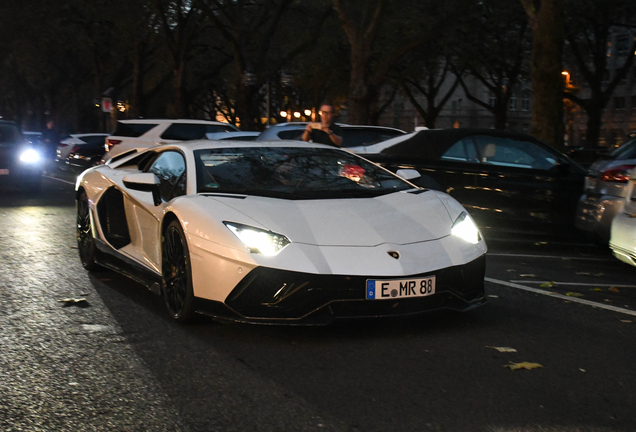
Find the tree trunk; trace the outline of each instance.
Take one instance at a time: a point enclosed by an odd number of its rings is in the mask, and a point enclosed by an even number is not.
[[[588,118],[587,123],[586,140],[585,147],[594,149],[597,148],[601,130],[603,110],[604,110],[604,105],[596,104],[590,104],[586,109],[586,113]]]
[[[559,149],[563,149],[563,136],[564,132],[563,119],[563,101],[562,54],[564,38],[563,5],[563,0],[542,0],[538,10],[531,10],[533,1],[522,1],[531,20],[533,35],[531,65],[531,72],[533,92],[532,120],[529,133]]]

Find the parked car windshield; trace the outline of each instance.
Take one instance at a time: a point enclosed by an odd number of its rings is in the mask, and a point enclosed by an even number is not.
[[[0,124],[0,144],[10,145],[14,145],[21,144],[22,140],[20,133],[18,129],[15,125],[9,124]]]
[[[618,160],[631,159],[636,159],[636,139],[625,142],[622,146],[621,146],[612,152],[611,155],[612,159]]]
[[[234,193],[296,199],[341,198],[369,197],[382,195],[413,188],[412,185],[387,171],[352,154],[336,149],[285,147],[247,147],[243,148],[231,148],[198,150],[194,152],[197,165],[197,192]]]

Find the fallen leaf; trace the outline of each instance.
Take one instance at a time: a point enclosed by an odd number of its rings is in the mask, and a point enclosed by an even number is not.
[[[613,287],[608,288],[608,292],[609,291],[617,293],[620,292],[617,288],[612,286]]]
[[[550,288],[556,285],[557,284],[553,281],[549,282],[546,282],[539,285],[542,288]]]
[[[543,365],[537,363],[523,362],[519,363],[509,362],[512,364],[503,366],[512,370],[516,370],[523,369],[530,370],[538,368],[543,368]]]
[[[582,372],[586,372],[586,370],[581,368],[578,369]]]
[[[500,352],[504,353],[513,352],[517,352],[517,350],[513,348],[505,347],[500,347],[488,346],[486,347],[495,349]]]
[[[85,298],[65,298],[57,301],[64,302],[73,302],[75,303],[84,301],[88,300]]]
[[[507,272],[516,272],[516,270],[514,269],[507,269]]]
[[[546,245],[549,243],[547,242],[544,241],[540,242],[536,242],[535,245]]]
[[[597,292],[601,292],[604,290],[601,288],[594,288],[593,291]]]
[[[569,292],[565,294],[568,296],[575,297],[583,297],[584,295],[580,293],[573,292]]]
[[[488,297],[493,298],[499,298],[499,296],[495,295],[488,295]]]
[[[535,278],[538,276],[535,274],[521,274],[520,277]]]
[[[630,320],[621,320],[621,322],[626,323],[631,323],[634,321]]]
[[[576,275],[584,275],[588,276],[591,274],[588,272],[577,272]]]

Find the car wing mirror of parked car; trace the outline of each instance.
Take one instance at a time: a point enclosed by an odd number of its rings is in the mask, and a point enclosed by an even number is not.
[[[123,178],[123,182],[126,187],[133,190],[151,192],[153,198],[153,202],[156,207],[162,203],[159,187],[160,182],[156,175],[152,173],[136,173],[127,175]]]
[[[412,180],[421,177],[421,175],[417,170],[413,169],[400,169],[396,171],[396,175],[406,180]]]

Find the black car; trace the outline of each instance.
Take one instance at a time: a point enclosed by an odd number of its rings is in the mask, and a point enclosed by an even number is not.
[[[64,161],[65,164],[76,169],[84,170],[93,166],[101,163],[101,159],[105,152],[104,136],[96,134],[95,136],[81,137],[85,144],[79,145],[74,145],[66,159]]]
[[[24,139],[17,125],[13,122],[0,120],[0,183],[19,187],[31,190],[39,190],[41,183],[41,179],[45,160],[44,159],[43,149],[36,143]]]
[[[364,156],[393,171],[408,168],[416,169],[422,176],[412,182],[418,185],[447,192],[467,208],[482,230],[487,238],[494,235],[493,231],[512,231],[520,233],[573,232],[574,213],[584,184],[585,170],[575,162],[549,145],[525,134],[489,129],[441,129],[420,131],[374,155]]]

